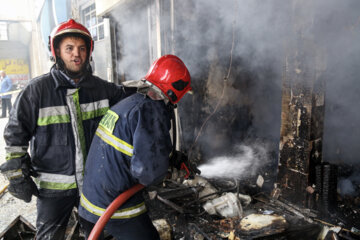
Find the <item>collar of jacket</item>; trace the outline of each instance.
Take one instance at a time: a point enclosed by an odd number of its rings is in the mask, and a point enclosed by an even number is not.
[[[86,88],[95,88],[97,87],[93,77],[91,73],[87,73],[83,76],[81,78],[78,83],[76,87],[71,84],[60,71],[61,70],[56,69],[55,65],[51,68],[50,72],[55,82],[55,88],[58,89],[59,87],[70,88],[81,88],[79,87]]]

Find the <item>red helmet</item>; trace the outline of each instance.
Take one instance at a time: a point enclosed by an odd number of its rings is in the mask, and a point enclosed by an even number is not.
[[[144,78],[159,88],[169,99],[174,105],[183,97],[185,93],[191,90],[191,78],[189,72],[187,68],[180,58],[176,56],[172,55],[165,55],[156,60],[152,65]]]
[[[70,19],[66,22],[61,23],[56,27],[54,28],[50,36],[49,37],[49,47],[51,52],[54,59],[55,60],[56,59],[55,46],[59,42],[56,42],[57,38],[65,34],[72,33],[77,34],[82,36],[87,44],[88,48],[88,57],[89,61],[91,58],[91,54],[93,50],[93,40],[90,33],[86,27],[72,19]]]

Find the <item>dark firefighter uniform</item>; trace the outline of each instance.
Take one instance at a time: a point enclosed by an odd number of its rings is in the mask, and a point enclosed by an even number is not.
[[[32,166],[38,175],[35,179],[39,192],[37,225],[38,229],[38,238],[44,237],[43,232],[49,232],[49,229],[54,228],[53,233],[61,224],[66,223],[82,189],[84,168],[85,161],[91,142],[100,120],[110,107],[127,95],[123,88],[94,76],[90,72],[82,77],[75,88],[62,72],[53,67],[49,73],[32,80],[29,84],[18,96],[4,133],[6,143],[7,161],[10,165],[14,163],[27,161],[27,167]],[[6,172],[10,179],[21,179],[19,184],[13,191],[27,187],[27,191],[31,191],[31,181],[29,176],[15,176],[24,174],[24,163],[17,169],[13,167],[11,171]],[[31,161],[27,152],[30,141]],[[52,217],[62,215],[61,219],[53,220]],[[31,192],[29,198],[24,201],[31,201]],[[55,198],[61,199],[56,203]],[[64,214],[67,210],[69,214]]]
[[[84,179],[83,191],[80,202],[79,216],[94,224],[112,201],[120,194],[134,185],[140,183],[146,186],[163,179],[167,172],[172,145],[169,132],[171,112],[162,100],[155,101],[144,95],[137,93],[120,102],[110,109],[102,119],[96,132],[89,152]],[[136,222],[150,221],[147,213],[141,191],[133,196],[114,213],[105,229],[115,236],[123,227],[123,234],[130,233],[121,237],[130,236],[134,239],[150,239],[158,238],[157,232],[153,233],[153,229],[146,229]],[[155,234],[153,238],[147,234]],[[147,226],[154,228],[151,223]],[[134,235],[134,231],[140,236]]]

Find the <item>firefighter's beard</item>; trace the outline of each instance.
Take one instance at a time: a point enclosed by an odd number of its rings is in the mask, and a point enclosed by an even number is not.
[[[64,70],[65,74],[71,78],[72,79],[79,79],[86,73],[85,69],[86,69],[87,62],[80,70],[80,71],[75,72],[70,70],[65,67]]]
[[[66,75],[72,79],[79,79],[87,73],[90,67],[89,61],[87,61],[85,62],[80,70],[75,72],[76,71],[72,71],[66,67],[66,66],[61,58],[58,58],[57,61],[57,65],[58,69],[63,71]]]

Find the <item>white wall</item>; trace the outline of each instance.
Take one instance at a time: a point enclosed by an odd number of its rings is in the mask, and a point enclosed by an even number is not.
[[[31,6],[32,1],[30,0],[10,0],[12,1],[4,0],[0,0],[1,11],[0,12],[0,20],[22,21],[31,21],[33,12],[28,10],[32,9]]]

